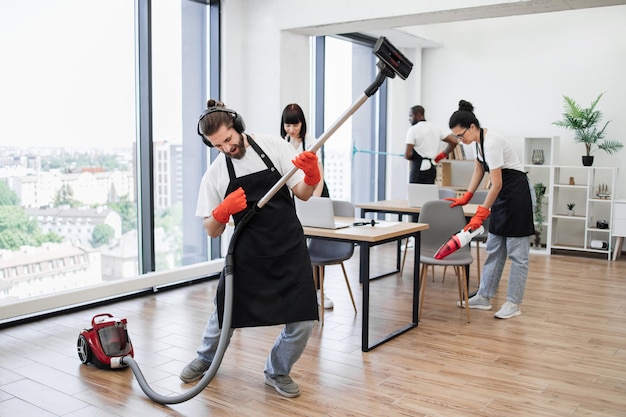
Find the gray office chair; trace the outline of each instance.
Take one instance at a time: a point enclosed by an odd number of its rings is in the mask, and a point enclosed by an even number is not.
[[[452,198],[456,198],[457,196],[457,191],[453,189],[449,188],[441,187],[439,189],[439,199]]]
[[[320,293],[321,315],[320,319],[322,326],[324,323],[324,278],[325,266],[330,265],[340,265],[342,269],[344,277],[353,306],[356,315],[357,311],[356,305],[346,271],[345,267],[343,262],[351,258],[354,252],[354,244],[350,242],[340,242],[332,241],[316,238],[309,238],[308,248],[313,268],[315,282],[319,282]],[[349,217],[354,218],[355,208],[351,202],[345,201],[333,201],[334,214],[337,216]]]
[[[471,242],[476,244],[476,253],[477,277],[478,286],[480,286],[481,273],[480,250],[480,243],[486,243],[488,235],[489,225],[489,217],[483,222],[483,226],[485,231],[481,234],[474,237]],[[487,196],[489,190],[485,189],[481,189],[476,191],[473,196],[469,203],[472,204],[482,204]]]
[[[444,187],[439,187],[439,199],[452,198],[457,198],[457,191],[453,189]],[[406,239],[402,261],[400,271],[400,275],[402,275],[404,267],[408,249],[409,239]],[[444,279],[445,277],[445,268],[444,270]],[[434,275],[433,278],[434,281]]]
[[[477,281],[479,287],[480,285],[481,273],[480,250],[480,243],[486,243],[488,235],[489,223],[489,217],[483,222],[483,226],[485,231],[479,235],[475,236],[470,243],[476,243],[476,255],[477,277]],[[467,204],[482,204],[487,196],[489,189],[480,189],[475,192],[472,198]],[[446,269],[444,269],[442,281],[445,281]]]
[[[435,254],[441,246],[466,225],[466,220],[461,205],[450,209],[450,202],[444,200],[428,201],[422,206],[420,214],[420,222],[429,224],[429,228],[421,232],[421,245],[420,260],[422,267],[420,275],[420,305],[418,315],[421,319],[421,312],[424,302],[428,266],[431,266],[434,275],[434,266],[453,266],[458,281],[459,299],[465,306],[468,322],[470,322],[470,315],[468,303],[468,292],[465,267],[473,262],[469,245],[459,249],[445,258],[440,260],[434,258]]]

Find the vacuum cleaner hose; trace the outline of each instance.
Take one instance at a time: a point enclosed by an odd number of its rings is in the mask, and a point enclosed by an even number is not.
[[[169,396],[160,394],[151,389],[135,360],[130,356],[124,356],[119,360],[122,365],[128,365],[132,370],[140,386],[146,395],[155,402],[162,404],[177,404],[188,400],[197,395],[208,385],[215,375],[220,365],[228,343],[232,316],[234,253],[235,244],[241,231],[252,218],[276,193],[298,169],[294,166],[259,200],[253,210],[250,210],[236,227],[230,242],[224,268],[225,291],[224,300],[224,311],[221,331],[217,349],[213,360],[205,375],[193,388],[182,394]],[[379,70],[375,80],[365,91],[340,117],[333,125],[319,137],[317,142],[307,150],[315,152],[367,99],[373,95],[388,77],[392,78],[397,74],[403,79],[407,78],[411,71],[413,64],[382,35],[375,45],[373,52],[379,59],[377,66]]]
[[[209,368],[200,381],[194,387],[183,393],[178,395],[162,395],[152,389],[148,383],[134,358],[130,356],[125,356],[121,359],[121,363],[129,366],[132,370],[140,386],[146,395],[155,402],[162,404],[177,404],[188,400],[196,396],[207,387],[217,372],[220,366],[228,344],[229,334],[231,327],[233,292],[234,268],[234,250],[236,242],[240,232],[255,214],[259,211],[256,209],[249,211],[236,228],[230,241],[227,255],[225,259],[224,274],[225,293],[224,296],[224,312],[220,337],[214,358]]]

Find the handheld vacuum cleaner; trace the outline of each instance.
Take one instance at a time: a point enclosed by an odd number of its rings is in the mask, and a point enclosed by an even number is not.
[[[227,346],[228,334],[231,326],[234,265],[234,250],[237,239],[244,227],[255,215],[285,184],[299,169],[294,166],[260,199],[254,208],[247,213],[235,228],[225,259],[224,272],[225,293],[224,300],[224,314],[218,347],[211,365],[201,380],[192,388],[182,394],[168,396],[157,393],[150,387],[133,357],[133,348],[127,333],[127,319],[118,319],[109,314],[96,315],[92,320],[92,328],[83,330],[79,336],[77,343],[78,356],[83,364],[92,364],[105,368],[113,368],[130,367],[144,393],[155,402],[162,404],[176,404],[189,400],[206,388],[217,372]],[[413,65],[403,54],[384,37],[380,37],[374,47],[373,52],[379,59],[377,66],[379,70],[375,80],[364,92],[317,141],[308,150],[315,153],[324,143],[367,99],[373,95],[387,78],[393,78],[397,75],[404,80],[411,72]]]
[[[453,236],[439,248],[437,252],[435,253],[434,258],[439,260],[443,259],[459,249],[469,244],[474,237],[484,232],[484,228],[485,227],[481,226],[477,229],[472,231],[471,229],[466,231],[462,230]]]

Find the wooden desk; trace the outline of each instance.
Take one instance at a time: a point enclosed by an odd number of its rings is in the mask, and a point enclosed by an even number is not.
[[[408,204],[408,200],[399,200],[386,200],[355,204],[356,207],[360,208],[362,217],[365,217],[367,213],[386,213],[398,215],[398,220],[402,221],[404,215],[412,215],[419,214],[421,210],[421,207],[410,207]],[[478,204],[467,204],[463,206],[463,210],[466,217],[471,217],[475,215],[477,210]],[[397,271],[395,272],[402,270],[401,259],[401,242],[399,239],[397,248],[396,265]],[[469,286],[470,271],[469,264],[466,267],[466,275]],[[414,250],[419,253],[419,248],[417,245]]]
[[[356,207],[361,209],[361,213],[364,218],[367,213],[373,212],[378,213],[383,213],[398,214],[400,221],[404,215],[408,215],[419,214],[421,210],[421,207],[409,207],[408,200],[384,200],[378,201],[354,204]],[[466,217],[470,217],[475,216],[478,204],[468,204],[462,207]]]
[[[356,226],[339,229],[327,229],[308,227],[303,227],[305,236],[354,243],[359,245],[360,266],[359,270],[360,282],[362,286],[362,351],[366,352],[411,329],[418,326],[419,297],[420,231],[428,229],[428,225],[420,223],[379,221],[376,225]],[[403,239],[411,236],[415,238],[413,286],[412,315],[412,322],[397,330],[370,344],[369,339],[369,303],[370,269],[370,249],[375,246]],[[337,220],[351,222],[364,220],[341,217],[337,217]]]

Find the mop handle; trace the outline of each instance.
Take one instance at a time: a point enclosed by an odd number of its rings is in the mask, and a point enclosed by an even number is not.
[[[364,93],[361,97],[356,100],[340,117],[330,128],[321,135],[317,142],[316,142],[306,150],[315,153],[346,120],[370,97]],[[257,208],[260,209],[277,193],[298,170],[300,168],[293,166],[257,203]]]

